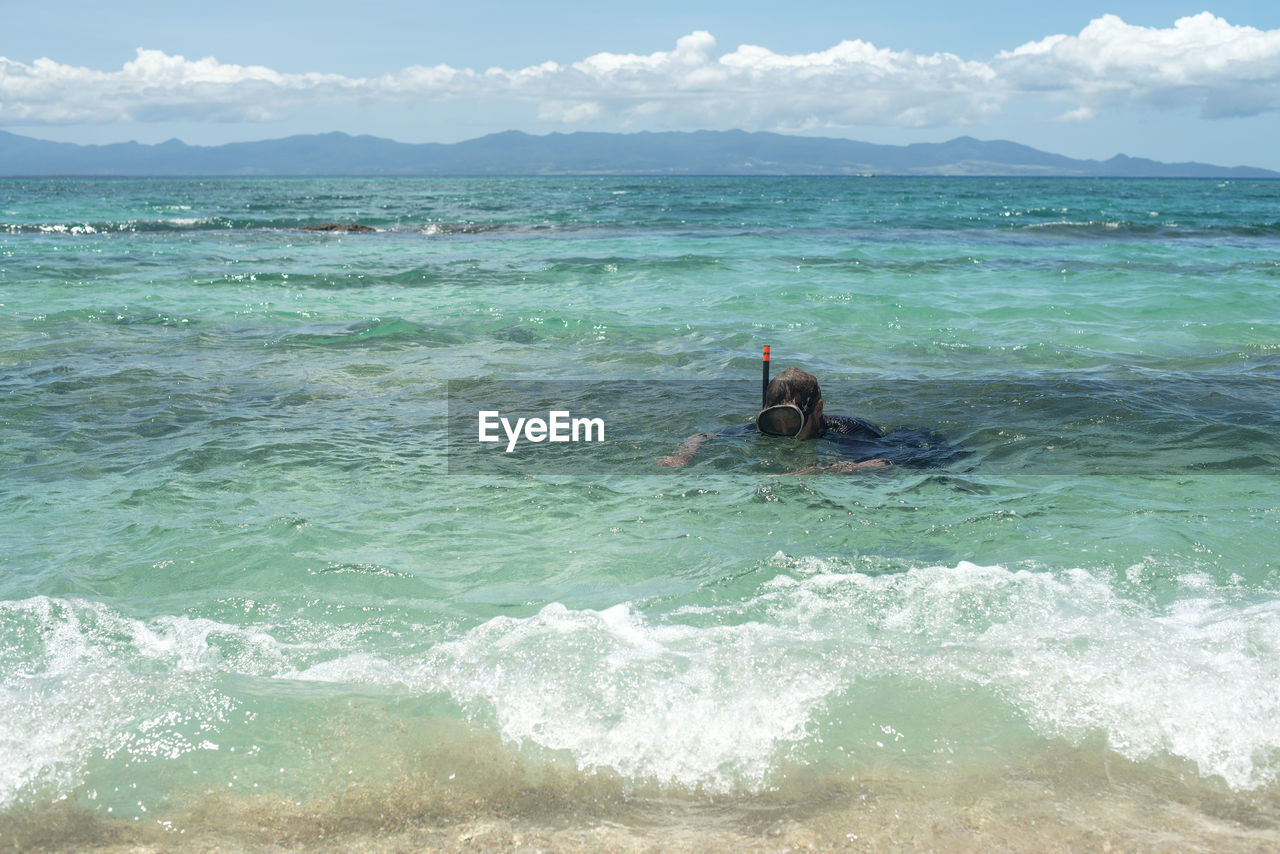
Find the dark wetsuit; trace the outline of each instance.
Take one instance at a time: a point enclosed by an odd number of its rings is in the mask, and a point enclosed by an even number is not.
[[[819,439],[833,444],[838,455],[843,458],[858,461],[880,458],[892,460],[896,449],[884,441],[886,433],[878,427],[862,419],[845,416],[831,416],[823,414],[822,419],[822,431]]]
[[[821,435],[825,438],[829,437],[838,440],[839,436],[860,439],[879,439],[885,436],[884,432],[877,427],[864,420],[852,417],[842,416],[830,416],[823,414],[822,419],[822,428]]]
[[[953,462],[965,455],[962,449],[952,444],[943,437],[926,429],[911,427],[899,427],[888,433],[860,418],[845,416],[832,416],[823,414],[821,439],[834,444],[836,453],[842,458],[858,461],[884,459],[896,465],[918,468],[930,468]],[[743,427],[722,431],[716,435],[742,435],[759,432],[753,423]]]

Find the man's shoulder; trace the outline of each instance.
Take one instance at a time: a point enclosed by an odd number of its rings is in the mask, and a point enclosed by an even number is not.
[[[824,414],[822,418],[823,434],[838,437],[869,438],[880,438],[884,437],[884,432],[874,425],[862,419],[849,416],[830,416]]]

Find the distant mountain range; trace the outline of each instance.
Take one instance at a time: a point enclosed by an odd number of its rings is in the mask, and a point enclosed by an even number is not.
[[[129,143],[85,145],[44,141],[0,131],[0,176],[538,176],[573,175],[859,175],[1278,178],[1279,172],[1253,167],[1225,167],[1199,163],[1166,163],[1120,155],[1104,161],[1072,159],[1008,141],[984,141],[965,136],[942,143],[880,145],[843,139],[790,136],[763,132],[715,131],[615,134],[582,132],[536,136],[513,130],[453,144],[407,144],[370,136],[333,133],[213,146],[190,146],[176,139],[156,145]]]

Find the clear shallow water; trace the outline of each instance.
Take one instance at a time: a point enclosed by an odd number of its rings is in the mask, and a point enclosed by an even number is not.
[[[940,845],[993,832],[1028,850],[1048,843],[1010,823],[1009,808],[1139,845],[1157,827],[1221,849],[1275,840],[1280,761],[1280,443],[1280,185],[1264,182],[873,179],[3,181],[0,185],[0,803],[12,838],[70,845],[120,838],[120,821],[161,834],[199,832],[214,846],[255,839],[404,832],[444,823],[446,848],[488,821],[504,841],[549,826],[581,830],[550,844],[589,847],[637,839],[581,836],[589,827],[662,827],[699,847],[765,840]],[[449,473],[448,384],[510,382],[706,384],[713,392],[657,394],[645,440],[605,449],[598,463]],[[813,448],[741,439],[710,446],[681,471],[658,467],[653,455],[693,432],[741,423],[754,414],[761,344],[822,380],[828,411],[937,431],[967,451],[959,462],[846,476],[772,477],[822,458]],[[376,234],[315,233],[298,227],[338,221],[370,225]],[[917,835],[941,813],[937,838]],[[1089,844],[1065,831],[1047,842]]]

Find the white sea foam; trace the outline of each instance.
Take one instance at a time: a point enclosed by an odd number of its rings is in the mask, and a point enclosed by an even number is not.
[[[60,234],[71,234],[75,235],[94,234],[99,230],[90,224],[59,224],[42,224],[36,227],[41,233]]]
[[[1277,781],[1280,764],[1280,601],[1247,606],[1206,595],[1159,607],[1124,600],[1107,582],[1081,570],[1058,574],[963,564],[877,576],[859,573],[839,562],[801,558],[744,603],[679,611],[669,617],[696,618],[701,627],[648,617],[624,605],[603,611],[575,611],[553,604],[529,619],[496,618],[436,650],[416,672],[417,684],[442,686],[461,700],[491,702],[505,737],[567,751],[584,767],[609,767],[621,773],[713,789],[762,785],[780,750],[812,732],[825,700],[855,691],[859,680],[909,675],[942,685],[981,685],[1045,735],[1076,740],[1100,732],[1114,751],[1138,761],[1164,753],[1193,761],[1204,776],[1219,776],[1235,789],[1248,789]]]
[[[13,641],[0,650],[0,808],[34,788],[65,792],[76,786],[90,757],[123,751],[172,758],[207,747],[238,702],[216,683],[219,674],[376,686],[422,693],[444,692],[494,718],[505,739],[565,753],[581,767],[717,791],[768,786],[781,757],[818,739],[836,709],[870,682],[922,682],[941,687],[975,688],[1042,735],[1076,741],[1101,736],[1112,750],[1135,761],[1168,755],[1193,762],[1201,774],[1243,791],[1280,780],[1280,600],[1188,579],[1164,605],[1122,594],[1132,574],[1114,580],[1084,571],[1029,571],[967,564],[871,574],[846,561],[778,556],[763,567],[774,574],[745,597],[662,610],[623,604],[597,611],[550,604],[526,618],[496,617],[442,643],[382,655],[374,632],[291,622],[238,626],[183,615],[136,620],[97,603],[39,597],[0,604],[0,623]],[[199,724],[179,728],[164,722],[174,708]]]
[[[762,785],[779,745],[803,739],[817,707],[837,686],[838,675],[824,669],[819,660],[799,662],[793,654],[804,633],[795,627],[755,623],[698,628],[686,625],[653,623],[626,605],[599,611],[574,611],[554,603],[528,619],[495,618],[458,640],[440,645],[415,673],[423,685],[439,685],[463,701],[484,700],[492,704],[505,737],[570,752],[584,768],[611,768],[625,775],[725,790],[740,784]]]
[[[293,669],[279,674],[281,678],[307,682],[392,685],[409,683],[409,678],[401,666],[369,653],[353,653],[322,661],[300,669]]]
[[[235,706],[233,700],[190,679],[175,681],[172,676],[210,674],[220,670],[264,673],[280,666],[285,648],[264,632],[184,616],[165,616],[147,622],[127,617],[100,603],[39,596],[24,600],[0,602],[0,623],[12,641],[0,654],[0,808],[11,805],[32,787],[63,794],[79,782],[85,762],[94,754],[129,753],[173,758],[205,745],[189,736],[209,731]],[[164,723],[165,715],[183,709],[198,722],[182,731]]]
[[[1145,759],[1163,753],[1192,760],[1204,776],[1219,776],[1235,789],[1253,788],[1280,780],[1280,605],[1275,599],[1244,605],[1219,591],[1181,599],[1165,607],[1141,604],[1118,597],[1111,585],[1080,569],[1062,574],[1020,571],[963,564],[953,569],[935,568],[878,577],[826,571],[802,581],[778,578],[775,597],[781,618],[829,625],[844,624],[849,642],[869,642],[874,637],[859,625],[888,630],[876,641],[911,653],[931,678],[985,686],[1022,712],[1041,733],[1077,740],[1094,731],[1104,735],[1110,747],[1130,759]]]

